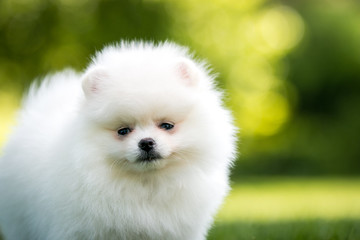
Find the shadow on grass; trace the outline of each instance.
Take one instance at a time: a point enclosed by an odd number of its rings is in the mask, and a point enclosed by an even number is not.
[[[224,240],[222,239],[231,240],[360,240],[360,219],[344,219],[342,220],[308,220],[269,222],[246,222],[242,221],[229,223],[217,222],[210,232],[207,240]]]

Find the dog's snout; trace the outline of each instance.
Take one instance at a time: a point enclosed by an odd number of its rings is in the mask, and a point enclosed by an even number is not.
[[[143,140],[142,138],[138,144],[139,148],[147,152],[151,151],[155,147],[156,143],[154,139],[150,138],[144,138]]]

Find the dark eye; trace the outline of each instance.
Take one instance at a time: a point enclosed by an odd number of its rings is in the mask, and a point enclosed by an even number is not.
[[[121,128],[117,131],[118,135],[126,135],[130,133],[131,131],[131,129],[127,127],[125,128]]]
[[[161,123],[159,127],[163,129],[168,130],[172,129],[174,126],[173,124],[167,123]]]

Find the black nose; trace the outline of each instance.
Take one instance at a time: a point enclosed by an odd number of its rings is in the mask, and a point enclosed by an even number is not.
[[[147,152],[151,151],[155,146],[156,144],[155,140],[151,138],[145,138],[141,140],[140,141],[138,144],[139,148]]]

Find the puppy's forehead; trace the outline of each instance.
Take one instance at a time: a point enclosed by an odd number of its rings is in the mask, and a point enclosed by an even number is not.
[[[125,92],[119,96],[114,106],[116,106],[117,110],[122,110],[124,115],[135,118],[139,118],[164,119],[173,118],[177,119],[188,113],[192,108],[195,102],[193,96],[189,95],[185,92],[181,91],[167,91],[163,89],[155,89],[150,87],[147,89],[133,89],[133,91]]]
[[[188,107],[194,102],[198,94],[197,89],[187,86],[181,80],[177,74],[176,69],[168,66],[161,66],[158,64],[151,64],[143,68],[128,68],[112,69],[112,70],[109,76],[112,79],[108,79],[111,85],[107,90],[111,97],[110,101],[114,99],[120,104],[118,105],[130,106],[133,108],[140,108],[142,111],[147,110],[153,111],[152,109],[160,110],[167,109],[168,106],[181,108]]]
[[[118,85],[117,89],[125,91],[135,90],[139,89],[140,90],[144,89],[151,90],[155,92],[157,88],[174,87],[180,84],[177,80],[178,78],[174,66],[155,64],[151,64],[142,66],[130,65],[121,66],[117,69],[110,69],[110,76],[113,82]]]

